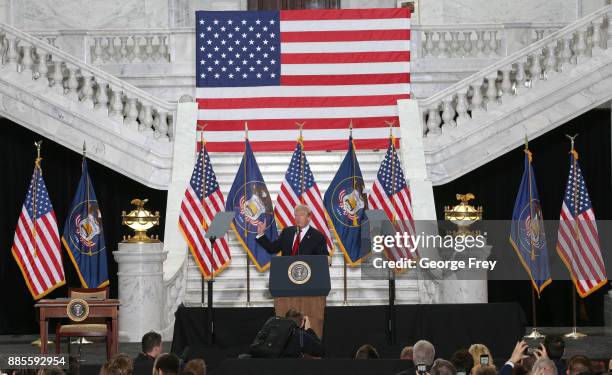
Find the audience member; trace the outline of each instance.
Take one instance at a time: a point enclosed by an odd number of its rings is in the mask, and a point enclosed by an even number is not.
[[[129,355],[123,353],[119,353],[113,357],[108,361],[108,365],[106,369],[106,375],[133,375],[133,362]]]
[[[413,361],[413,347],[411,346],[405,346],[402,350],[400,354],[400,359],[402,360],[406,360]]]
[[[38,372],[38,375],[64,375],[64,371],[61,368],[57,367],[52,367],[48,368],[42,369]]]
[[[355,355],[355,359],[376,359],[380,358],[378,351],[371,345],[370,344],[367,344],[363,345],[357,350]]]
[[[525,354],[528,347],[528,345],[525,341],[521,341],[516,344],[514,349],[509,359],[499,371],[497,375],[512,375],[515,367],[519,365],[524,364],[523,360],[529,357]],[[473,353],[469,352],[473,355]],[[475,368],[477,367],[475,364]],[[480,364],[477,365],[480,366]]]
[[[153,331],[150,331],[143,335],[141,342],[141,348],[142,352],[134,359],[134,375],[151,375],[155,359],[162,351],[162,338],[160,334]]]
[[[472,356],[467,349],[462,349],[457,351],[451,356],[450,361],[455,367],[458,375],[470,375],[474,366],[474,362]]]
[[[488,347],[483,344],[472,344],[468,350],[468,352],[472,355],[474,364],[477,364],[494,366],[493,357]]]
[[[202,359],[197,358],[189,361],[188,361],[184,367],[183,371],[183,375],[185,375],[185,372],[190,372],[194,375],[206,375],[206,365],[204,360]]]
[[[590,360],[586,356],[580,355],[576,355],[571,357],[567,364],[567,368],[566,373],[568,375],[577,375],[585,373],[592,373],[593,371]]]
[[[565,347],[565,342],[562,336],[558,335],[548,335],[545,339],[543,345],[549,358],[554,362],[557,369],[557,375],[565,375],[567,368],[565,361],[562,358],[564,353]]]
[[[435,349],[432,343],[426,340],[419,340],[413,347],[413,362],[417,365],[425,365],[429,368],[431,367],[434,361],[435,355]]]
[[[180,370],[180,360],[175,354],[171,353],[165,353],[159,355],[155,360],[152,373],[154,375],[178,375]]]
[[[446,360],[438,358],[434,362],[432,367],[430,371],[430,375],[456,375],[456,369],[454,365],[450,362]]]
[[[555,365],[554,361],[548,358],[538,358],[535,362],[532,368],[531,373],[534,375],[557,375],[557,369]]]
[[[310,357],[324,357],[324,348],[322,343],[316,333],[311,327],[309,318],[296,309],[291,308],[286,312],[285,317],[294,320],[298,328],[291,336],[286,346],[282,356],[284,357],[295,358],[307,356]]]
[[[491,365],[481,365],[479,364],[476,368],[474,375],[497,375],[497,373],[495,367]]]

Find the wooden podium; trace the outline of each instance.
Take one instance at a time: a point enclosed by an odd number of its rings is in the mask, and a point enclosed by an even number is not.
[[[329,274],[328,257],[323,255],[309,255],[305,256],[278,256],[272,258],[270,274],[270,291],[274,299],[275,314],[282,317],[291,308],[295,308],[310,318],[312,328],[320,338],[322,338],[325,306],[326,306],[326,298],[331,288]]]

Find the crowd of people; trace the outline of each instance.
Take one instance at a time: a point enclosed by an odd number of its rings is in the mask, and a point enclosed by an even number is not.
[[[426,340],[419,340],[412,346],[405,346],[398,357],[406,363],[406,369],[395,375],[612,375],[612,362],[594,361],[583,355],[576,355],[564,360],[566,344],[562,336],[550,335],[538,347],[532,347],[525,341],[518,341],[509,359],[500,366],[496,364],[489,348],[482,344],[474,344],[469,347],[455,351],[449,359],[437,358],[434,345]],[[204,359],[192,359],[184,363],[176,354],[163,352],[163,344],[161,334],[152,331],[145,334],[142,339],[142,350],[134,359],[123,353],[115,355],[100,368],[99,375],[206,375],[206,365]],[[275,356],[286,358],[325,358],[325,352],[323,343],[311,327],[308,317],[294,309],[290,309],[283,318],[276,317],[272,319],[284,319],[291,323],[286,339],[282,344],[282,350]],[[353,356],[357,360],[374,360],[382,357],[373,345],[366,344],[359,347]],[[39,371],[31,370],[12,371],[11,375],[64,375],[63,370],[51,368]],[[283,336],[279,331],[265,332],[270,327],[283,327],[272,324],[270,319],[263,327],[251,348],[262,336]],[[68,373],[72,375],[79,375],[77,359],[70,361],[71,367]],[[278,344],[263,340],[266,345]],[[252,353],[247,357],[258,357]]]

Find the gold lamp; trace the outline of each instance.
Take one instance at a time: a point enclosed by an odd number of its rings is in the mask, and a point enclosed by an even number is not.
[[[148,201],[148,199],[134,199],[130,202],[137,208],[126,214],[126,211],[122,211],[122,224],[127,226],[136,232],[134,236],[124,236],[123,241],[121,242],[138,243],[156,243],[160,242],[157,236],[154,235],[150,237],[147,236],[146,232],[153,227],[159,225],[160,219],[159,211],[153,213],[143,208]]]
[[[466,194],[456,194],[456,198],[460,203],[454,206],[445,206],[444,210],[445,220],[449,221],[458,226],[458,230],[457,234],[470,234],[469,228],[473,223],[482,219],[483,210],[482,206],[475,207],[467,203],[471,200],[475,199],[475,197],[471,192]]]

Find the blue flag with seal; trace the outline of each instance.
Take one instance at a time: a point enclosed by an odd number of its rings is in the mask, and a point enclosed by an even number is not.
[[[512,215],[510,242],[521,262],[529,275],[535,290],[539,295],[546,286],[552,282],[549,267],[547,246],[542,212],[532,165],[532,155],[526,144],[525,153],[524,171]]]
[[[370,254],[369,228],[365,211],[367,207],[367,198],[364,192],[364,182],[358,161],[356,157],[352,135],[349,139],[348,151],[324,196],[324,205],[328,213],[335,236],[348,264],[354,266],[359,264]]]
[[[235,215],[232,225],[232,229],[251,260],[259,271],[263,272],[269,267],[271,255],[256,242],[257,226],[261,221],[266,223],[265,235],[272,241],[278,237],[271,197],[256,161],[248,139],[245,139],[245,151],[239,168],[226,200],[226,211],[234,211]]]
[[[63,244],[78,273],[82,286],[88,288],[103,287],[109,284],[105,243],[101,214],[93,187],[89,177],[86,159],[84,157],[82,165],[82,175],[65,224],[62,239]]]

